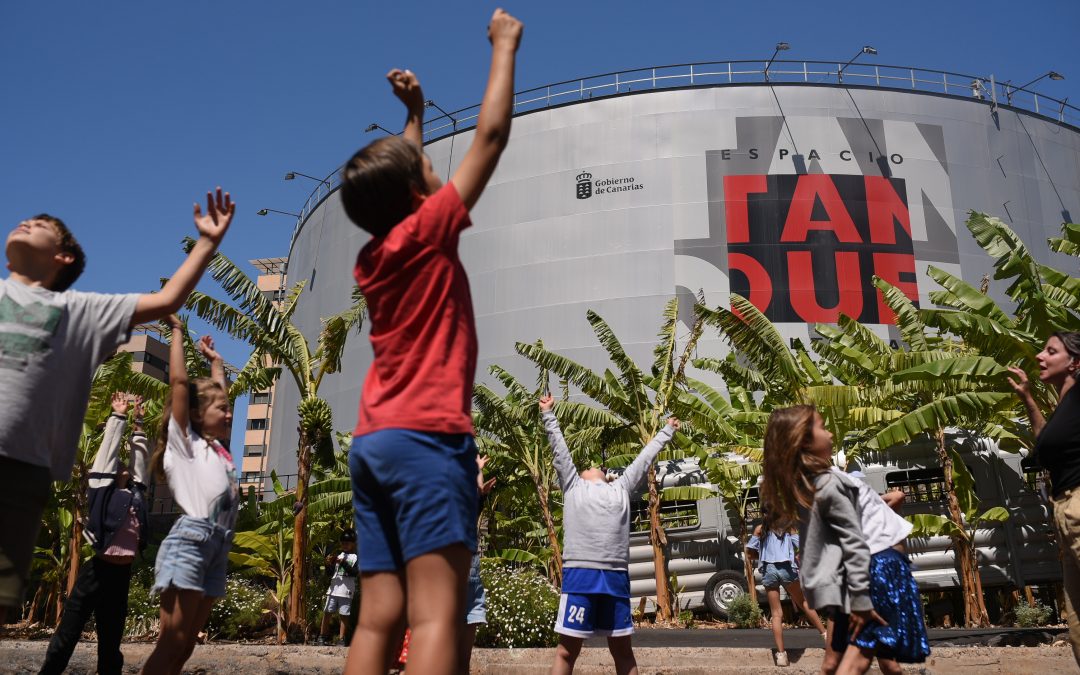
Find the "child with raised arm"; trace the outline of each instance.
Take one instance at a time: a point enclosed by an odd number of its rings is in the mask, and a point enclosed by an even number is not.
[[[605,635],[619,675],[637,674],[637,667],[631,643],[633,627],[630,605],[629,554],[630,497],[647,473],[653,461],[679,428],[679,421],[672,417],[618,478],[609,481],[603,470],[594,467],[578,473],[553,411],[554,398],[546,394],[539,402],[542,418],[552,451],[564,501],[563,586],[555,628],[560,638],[551,672],[555,675],[571,674],[585,638]]]
[[[178,674],[194,649],[197,636],[207,621],[213,603],[225,594],[227,558],[232,542],[239,503],[238,484],[231,455],[221,442],[231,425],[232,414],[226,393],[220,383],[208,378],[189,379],[186,370],[184,343],[185,329],[178,317],[169,316],[171,330],[169,376],[169,395],[151,464],[154,475],[167,481],[176,502],[183,511],[160,546],[155,566],[155,581],[152,591],[161,594],[160,632],[157,644],[141,671],[147,675]]]
[[[110,295],[70,290],[85,266],[86,258],[80,246],[62,220],[44,213],[25,220],[9,234],[6,242],[9,276],[0,282],[0,471],[4,485],[0,492],[0,626],[4,623],[7,607],[19,606],[44,508],[53,482],[70,479],[94,370],[127,340],[132,326],[164,317],[180,308],[198,281],[227,230],[236,209],[230,198],[218,188],[216,195],[207,194],[207,214],[195,204],[194,215],[199,238],[185,260],[158,293]]]
[[[768,510],[775,526],[783,528],[798,524],[800,533],[802,586],[808,605],[827,618],[847,617],[852,640],[872,624],[888,625],[875,610],[872,599],[870,573],[870,552],[862,527],[858,484],[849,475],[832,471],[833,438],[813,405],[798,405],[772,411],[767,426],[764,441],[763,479],[760,487],[762,506]],[[859,647],[850,644],[843,652],[837,671],[846,674],[866,671],[870,662],[863,663]]]
[[[374,357],[365,379],[349,458],[360,555],[361,608],[346,664],[347,673],[385,673],[407,610],[411,636],[408,669],[435,675],[455,670],[469,562],[476,545],[476,453],[471,416],[471,399],[477,359],[476,329],[467,277],[458,254],[459,234],[471,224],[469,213],[494,171],[510,133],[515,56],[523,25],[504,11],[496,10],[487,29],[492,46],[491,70],[472,143],[450,181],[443,186],[422,150],[423,94],[414,74],[396,69],[387,74],[395,95],[405,104],[407,116],[404,134],[379,139],[357,152],[344,167],[340,192],[344,210],[352,221],[373,236],[358,254],[354,277],[367,299]]]
[[[117,675],[123,670],[123,657],[120,648],[126,622],[131,571],[136,554],[146,547],[148,535],[146,492],[147,440],[143,427],[142,399],[117,392],[112,395],[112,413],[107,420],[101,444],[89,474],[88,513],[84,534],[93,547],[95,556],[81,566],[73,589],[65,602],[61,622],[51,640],[39,675],[59,674],[65,670],[87,622],[94,617],[97,637],[97,672],[103,675]],[[121,463],[120,452],[130,408],[133,415],[128,464]]]

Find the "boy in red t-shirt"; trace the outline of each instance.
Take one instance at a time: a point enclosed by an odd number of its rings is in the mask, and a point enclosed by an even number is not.
[[[522,22],[497,9],[487,29],[493,50],[489,78],[472,144],[450,181],[444,187],[421,149],[424,99],[419,83],[410,71],[393,70],[387,75],[394,92],[408,109],[404,134],[379,139],[357,152],[343,169],[341,199],[349,219],[374,237],[358,254],[354,278],[367,299],[374,359],[364,383],[358,421],[349,458],[360,559],[361,609],[345,673],[385,673],[407,612],[410,629],[409,669],[430,674],[453,673],[471,553],[476,549],[476,449],[471,421],[471,398],[477,358],[477,339],[468,279],[457,252],[459,234],[471,224],[469,213],[493,172],[510,135],[515,55],[522,33]]]

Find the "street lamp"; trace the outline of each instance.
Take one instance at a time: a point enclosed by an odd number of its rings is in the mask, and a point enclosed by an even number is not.
[[[764,73],[766,82],[770,81],[769,70],[771,65],[780,51],[786,51],[790,49],[789,43],[785,42],[777,42],[774,52],[766,65]]]
[[[389,135],[398,135],[386,129],[380,125],[376,123],[371,123],[364,129],[365,133],[371,132],[377,129],[380,130]]]
[[[878,51],[873,47],[869,45],[864,45],[861,50],[838,70],[838,82],[842,84],[843,78],[843,73],[846,68],[854,62],[857,58],[863,54],[873,55],[877,55]]]
[[[257,211],[257,215],[261,216],[265,216],[269,213],[275,213],[289,216],[298,218],[302,217],[298,214],[272,209],[264,208]]]
[[[323,184],[330,188],[330,183],[324,179],[320,179],[303,173],[290,171],[284,175],[284,180],[294,180],[298,176],[312,180]]]
[[[1005,84],[1005,91],[1008,103],[1011,103],[1011,98],[1013,93],[1018,90],[1026,90],[1026,88],[1046,78],[1058,81],[1065,79],[1064,75],[1052,70],[1037,77],[1024,85],[1016,87],[1011,86],[1007,81]]]
[[[451,115],[444,110],[432,99],[429,99],[424,102],[425,107],[433,107],[439,111],[444,116],[451,120],[453,124],[455,131],[456,129],[456,125],[458,121]]]

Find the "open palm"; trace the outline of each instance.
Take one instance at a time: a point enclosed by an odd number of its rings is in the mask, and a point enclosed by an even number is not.
[[[223,193],[221,188],[217,186],[216,193],[207,192],[207,211],[204,215],[198,202],[194,206],[194,220],[196,228],[200,235],[209,239],[216,244],[220,242],[227,230],[235,212],[235,204],[231,200],[231,195],[227,192]]]

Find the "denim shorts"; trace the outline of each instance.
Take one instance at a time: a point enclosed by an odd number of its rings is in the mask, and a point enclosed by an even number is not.
[[[324,607],[324,612],[330,614],[336,613],[342,616],[349,616],[351,611],[351,597],[343,596],[327,595]]]
[[[446,434],[400,429],[385,429],[354,437],[349,454],[355,523],[358,540],[359,567],[362,573],[401,570],[412,558],[455,544],[463,544],[471,551],[476,551],[476,525],[478,506],[476,445],[470,434]]]
[[[182,590],[193,590],[202,592],[207,597],[224,597],[228,556],[234,533],[208,520],[181,515],[175,523],[159,548],[155,565],[155,582],[151,592],[160,593],[172,587]]]
[[[798,575],[793,569],[790,562],[780,562],[776,563],[768,562],[763,565],[762,585],[766,588],[778,588],[792,583],[798,580]]]
[[[486,593],[480,578],[480,561],[479,552],[474,553],[467,586],[466,601],[466,625],[486,624]]]

